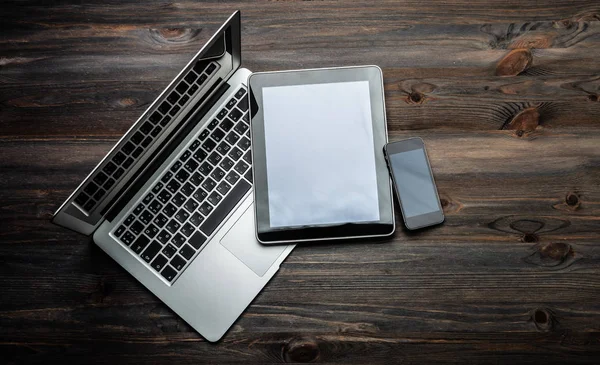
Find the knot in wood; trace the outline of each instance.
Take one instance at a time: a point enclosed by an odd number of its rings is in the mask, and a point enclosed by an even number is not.
[[[522,237],[522,241],[526,243],[534,243],[538,241],[539,239],[538,235],[537,235],[533,233],[525,233]]]
[[[534,131],[539,125],[540,114],[537,107],[530,107],[525,109],[520,112],[509,122],[502,129],[512,130],[516,130],[515,134],[519,137],[521,137],[526,133]]]
[[[531,314],[531,320],[535,325],[538,331],[546,332],[551,330],[553,328],[555,320],[553,315],[551,311],[545,308],[536,308]]]
[[[587,96],[588,100],[594,102],[598,102],[599,100],[599,96],[594,94],[591,94]]]
[[[568,193],[566,196],[565,201],[568,206],[575,209],[579,207],[580,203],[580,200],[577,194],[573,193]]]
[[[498,62],[495,73],[498,76],[515,76],[523,72],[530,67],[533,57],[529,49],[520,48],[511,51],[503,58]]]
[[[315,340],[309,339],[294,339],[285,345],[282,350],[282,355],[283,359],[287,362],[297,362],[304,363],[313,362],[317,360],[320,355],[320,351],[318,345]]]

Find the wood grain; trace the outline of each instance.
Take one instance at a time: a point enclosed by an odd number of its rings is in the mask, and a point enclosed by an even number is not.
[[[278,363],[282,362],[369,363],[597,363],[600,356],[600,8],[598,1],[379,1],[375,3],[326,1],[195,2],[129,1],[72,2],[8,1],[0,4],[0,280],[0,357],[3,363],[170,363]],[[303,245],[294,250],[275,277],[217,345],[208,343],[87,238],[49,223],[53,212],[235,8],[243,11],[243,66],[255,71],[366,64],[383,67],[390,141],[419,135],[425,140],[446,217],[444,225],[417,233],[404,230],[397,210],[397,231],[391,240]]]

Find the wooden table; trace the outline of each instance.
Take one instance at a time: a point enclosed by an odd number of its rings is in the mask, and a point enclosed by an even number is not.
[[[250,363],[310,361],[346,363],[596,363],[600,362],[600,5],[597,0],[365,2],[289,1],[252,3],[132,1],[132,0],[49,6],[41,1],[10,1],[0,4],[0,363],[34,363]],[[53,212],[233,10],[242,9],[243,66],[255,71],[370,64],[383,67],[390,141],[420,135],[426,142],[447,220],[444,225],[414,234],[400,228],[389,242],[337,243],[300,246],[287,258],[280,271],[218,344],[209,344],[87,238],[49,223]]]

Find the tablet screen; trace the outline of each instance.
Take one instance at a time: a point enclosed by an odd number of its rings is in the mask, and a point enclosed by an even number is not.
[[[369,87],[369,81],[344,82],[267,87],[263,87],[263,103],[268,202],[270,224],[272,228],[339,224],[343,223],[372,222],[380,220],[380,213]]]

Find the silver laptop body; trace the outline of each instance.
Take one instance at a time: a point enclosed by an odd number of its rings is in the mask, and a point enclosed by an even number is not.
[[[261,246],[255,238],[247,90],[246,81],[251,72],[241,67],[240,11],[233,14],[184,68],[58,210],[53,217],[54,223],[93,237],[93,241],[209,341],[218,341],[272,277],[294,246]]]

